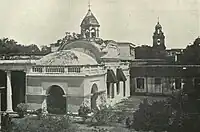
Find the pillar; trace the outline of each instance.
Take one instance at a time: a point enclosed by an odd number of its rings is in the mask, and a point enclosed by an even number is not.
[[[12,103],[12,92],[11,79],[11,71],[6,71],[7,75],[7,108],[6,112],[13,112]]]

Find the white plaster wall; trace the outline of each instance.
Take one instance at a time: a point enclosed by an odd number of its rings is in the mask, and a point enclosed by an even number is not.
[[[130,55],[130,46],[127,44],[122,44],[124,45],[119,45],[120,52],[120,56],[123,57],[131,56]]]
[[[98,90],[99,91],[105,91],[106,89],[106,84],[105,73],[104,75],[100,75],[88,76],[89,77],[85,78],[84,83],[84,96],[87,96],[91,94],[92,85],[95,84],[97,84]]]
[[[25,102],[29,103],[30,107],[30,109],[35,108],[36,108],[38,109],[39,105],[41,109],[42,105],[44,108],[44,100],[43,96],[47,94],[49,89],[52,85],[56,85],[60,86],[67,95],[67,99],[68,109],[70,112],[76,112],[83,101],[84,95],[84,78],[82,77],[57,77],[53,76],[49,77],[43,76],[27,76],[27,88],[26,92],[27,98],[28,100],[28,97],[32,99]]]

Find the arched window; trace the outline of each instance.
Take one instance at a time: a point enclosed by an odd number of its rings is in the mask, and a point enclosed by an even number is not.
[[[86,38],[89,38],[90,37],[90,33],[88,29],[87,29],[85,34]]]
[[[91,31],[92,38],[95,38],[96,36],[96,31],[93,27]]]

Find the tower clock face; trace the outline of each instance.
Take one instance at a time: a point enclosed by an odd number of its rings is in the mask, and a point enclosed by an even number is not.
[[[160,39],[157,39],[157,44],[160,45]]]

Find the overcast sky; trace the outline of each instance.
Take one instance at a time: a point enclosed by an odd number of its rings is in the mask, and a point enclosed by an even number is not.
[[[100,36],[104,39],[112,39],[118,41],[122,41],[131,42],[137,45],[147,44],[152,46],[152,36],[157,20],[158,15],[166,37],[166,44],[167,48],[184,48],[189,43],[193,42],[196,37],[200,36],[200,0],[91,0],[91,7],[92,11],[98,20],[101,26],[100,29]],[[23,44],[30,44],[32,43],[40,45],[49,44],[64,36],[66,31],[76,32],[80,33],[80,24],[88,9],[88,0],[0,0],[0,37],[7,37],[12,38]]]

